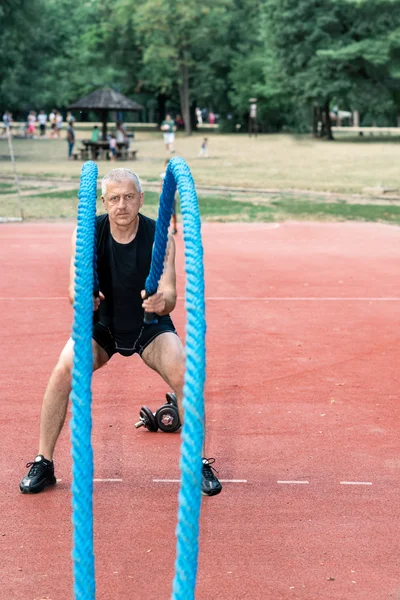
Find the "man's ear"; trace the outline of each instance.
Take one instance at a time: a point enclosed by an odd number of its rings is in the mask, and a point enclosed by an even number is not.
[[[144,201],[144,192],[141,192],[140,197],[140,209],[143,205]]]
[[[102,194],[101,198],[103,205],[104,209],[107,211],[106,203],[105,198]]]

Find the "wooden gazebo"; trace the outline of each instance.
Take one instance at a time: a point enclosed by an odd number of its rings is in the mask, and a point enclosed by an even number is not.
[[[107,135],[108,111],[124,111],[139,112],[143,110],[143,106],[110,88],[101,88],[94,91],[87,96],[76,101],[68,107],[71,110],[91,110],[101,113],[102,129],[102,139],[106,141]]]

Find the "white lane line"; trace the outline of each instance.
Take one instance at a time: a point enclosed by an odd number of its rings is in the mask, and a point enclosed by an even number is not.
[[[153,478],[152,482],[157,483],[180,483],[180,479],[159,479]],[[222,483],[246,483],[249,481],[242,479],[220,479],[219,481]]]
[[[288,485],[308,485],[310,482],[307,480],[277,480],[277,484]],[[360,481],[340,481],[340,485],[351,485],[372,486],[374,482]],[[92,482],[123,482],[123,478],[94,478]],[[180,483],[181,479],[164,479],[152,478],[153,483]],[[248,483],[248,480],[244,479],[220,479],[220,483]],[[57,479],[57,483],[60,483],[64,480],[60,479]]]
[[[334,302],[337,301],[349,301],[372,302],[385,301],[383,302],[392,301],[400,301],[400,297],[206,297],[205,299],[209,301],[260,301],[264,302],[277,301],[330,301]],[[179,300],[183,300],[185,298],[178,298]]]
[[[234,297],[230,296],[224,297],[206,297],[205,301],[253,301],[257,302],[284,301],[303,302],[307,301],[316,302],[320,301],[337,302],[347,302],[351,301],[360,302],[396,302],[400,301],[400,297],[243,297]],[[40,297],[36,296],[28,297],[0,297],[0,301],[58,301],[63,300],[68,301],[68,297],[64,296],[46,297]],[[183,301],[185,297],[178,297],[178,300]]]
[[[277,484],[309,484],[309,481],[307,480],[279,480],[278,479]]]
[[[343,485],[366,485],[371,486],[372,484],[372,482],[363,482],[345,481],[341,481],[340,484]]]

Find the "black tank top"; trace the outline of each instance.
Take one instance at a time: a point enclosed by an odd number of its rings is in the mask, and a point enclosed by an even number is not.
[[[106,298],[100,305],[100,322],[114,331],[133,331],[142,327],[144,312],[142,305],[141,291],[145,288],[145,281],[150,269],[155,230],[155,221],[149,218],[139,214],[139,225],[135,238],[127,244],[122,244],[115,241],[111,234],[108,215],[101,215],[96,218],[97,232],[97,260],[99,288]]]

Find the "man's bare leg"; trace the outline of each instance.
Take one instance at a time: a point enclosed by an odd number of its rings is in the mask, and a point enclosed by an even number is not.
[[[159,373],[164,380],[174,391],[177,397],[179,417],[182,424],[183,422],[184,412],[182,404],[183,395],[184,379],[186,364],[185,351],[180,338],[171,332],[165,332],[154,339],[146,348],[142,354],[142,358],[147,366]],[[202,485],[202,491],[203,495],[211,496],[219,494],[222,490],[222,486],[214,474],[212,465],[215,459],[206,459],[205,448],[205,441],[204,439],[203,452]]]
[[[157,372],[176,394],[178,405],[178,410],[181,423],[183,423],[184,412],[182,404],[183,394],[184,379],[186,364],[185,350],[179,337],[175,334],[171,332],[165,332],[156,337],[145,349],[141,356],[145,364]]]
[[[73,342],[70,338],[62,351],[58,361],[50,377],[42,404],[40,423],[39,454],[48,460],[52,461],[55,446],[66,418],[71,387],[73,356]],[[98,369],[108,361],[108,356],[104,349],[102,348],[93,340],[94,370]]]

